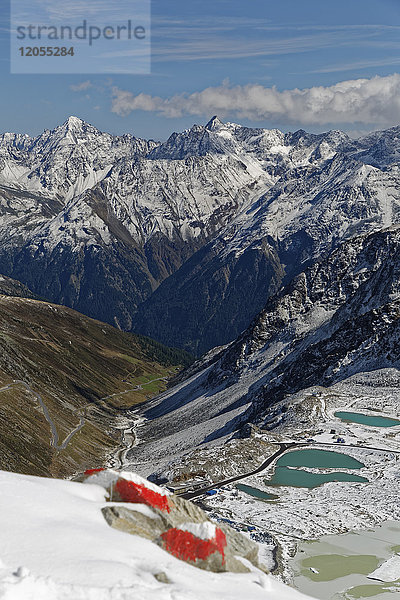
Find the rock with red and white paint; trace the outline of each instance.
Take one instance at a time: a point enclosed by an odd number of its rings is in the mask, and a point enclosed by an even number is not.
[[[206,564],[209,568],[211,561],[214,568],[207,570],[222,571],[225,563],[225,553],[227,542],[225,533],[213,523],[207,521],[202,523],[186,523],[177,528],[171,528],[161,534],[162,546],[171,554],[180,559],[203,568]]]
[[[103,486],[107,490],[110,503],[101,510],[109,525],[122,531],[149,539],[177,558],[203,569],[216,572],[230,571],[235,572],[246,572],[250,570],[246,563],[265,570],[258,562],[258,546],[225,524],[217,524],[209,521],[205,513],[197,506],[149,482],[136,474],[106,470],[90,472],[86,477],[85,481]]]
[[[90,469],[85,472],[83,480],[87,483],[93,483],[102,486],[107,490],[110,500],[138,504],[144,504],[153,508],[157,508],[163,511],[170,512],[170,508],[168,500],[170,492],[162,489],[140,476],[136,474],[128,472],[120,472],[112,470],[98,469]]]

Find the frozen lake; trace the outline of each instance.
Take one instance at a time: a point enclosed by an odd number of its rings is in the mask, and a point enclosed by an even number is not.
[[[393,581],[382,582],[368,577],[383,563],[395,555],[400,549],[398,543],[400,539],[400,523],[391,521],[383,524],[371,530],[364,530],[341,535],[327,535],[316,541],[304,542],[299,545],[297,552],[290,565],[294,573],[294,587],[302,592],[322,600],[354,600],[368,598],[376,600],[394,600],[400,597],[400,572],[393,577],[399,577]]]

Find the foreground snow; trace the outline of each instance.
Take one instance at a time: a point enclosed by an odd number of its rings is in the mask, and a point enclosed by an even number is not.
[[[112,529],[107,525],[100,510],[105,504],[105,490],[101,486],[27,476],[0,471],[0,526],[2,542],[0,549],[0,598],[7,600],[126,600],[155,600],[238,599],[300,600],[306,597],[259,571],[244,575],[210,573],[191,566],[171,556],[150,541]],[[163,572],[171,583],[160,583],[155,576]]]

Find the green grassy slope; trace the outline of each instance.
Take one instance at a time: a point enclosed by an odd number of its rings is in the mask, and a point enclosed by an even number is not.
[[[87,468],[104,464],[111,452],[119,445],[122,429],[129,415],[129,409],[164,390],[170,377],[191,361],[189,356],[142,337],[122,332],[109,325],[93,320],[65,307],[31,299],[0,296],[0,468],[25,473],[52,476],[68,476]]]

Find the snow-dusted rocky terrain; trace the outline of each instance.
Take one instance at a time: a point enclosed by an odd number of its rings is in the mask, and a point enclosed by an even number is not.
[[[395,227],[373,234],[364,234],[342,244],[325,259],[316,263],[298,276],[278,294],[270,299],[248,329],[232,343],[218,352],[214,351],[192,367],[183,381],[138,411],[144,419],[137,429],[139,443],[127,456],[127,461],[154,469],[204,443],[217,444],[233,434],[247,435],[249,422],[265,428],[275,427],[288,418],[290,403],[284,399],[313,385],[329,386],[356,373],[373,371],[384,368],[399,368],[399,275],[400,227]]]
[[[400,128],[375,133],[354,142],[341,132],[312,135],[302,131],[290,134],[221,123],[217,118],[158,143],[105,134],[72,117],[62,126],[35,139],[5,134],[0,144],[0,194],[3,219],[0,229],[0,272],[20,278],[31,290],[128,329],[133,328],[172,345],[187,347],[197,354],[216,346],[175,380],[174,387],[139,408],[125,412],[119,425],[126,429],[125,446],[110,456],[109,465],[131,469],[156,480],[194,490],[242,473],[244,482],[264,494],[275,494],[273,460],[266,470],[248,475],[277,450],[288,451],[287,443],[310,449],[337,449],[360,462],[360,476],[350,481],[337,480],[312,488],[283,485],[271,503],[248,494],[231,482],[213,496],[201,496],[201,502],[215,517],[252,527],[262,543],[272,533],[278,543],[277,563],[281,575],[290,580],[289,561],[301,541],[373,526],[387,520],[399,520],[399,425],[386,429],[343,421],[334,413],[344,409],[398,420],[400,401],[400,217]],[[143,563],[120,557],[122,580],[107,579],[108,560],[102,585],[118,600],[131,585],[143,590],[143,598],[163,597],[151,571],[143,578]],[[18,566],[33,568],[28,564],[5,566],[5,595],[39,585],[53,573],[35,563],[33,577]],[[102,597],[93,580],[82,593],[82,581],[68,580],[65,589],[54,583],[61,599],[74,591],[78,598]],[[196,598],[196,579],[179,578],[167,590],[165,598]],[[201,583],[201,596],[221,593],[213,584]],[[244,593],[234,579],[231,598]],[[16,478],[17,485],[34,485],[31,478]],[[98,510],[101,497],[84,497]],[[63,494],[69,484],[48,484]],[[319,475],[322,470],[307,467],[304,472]],[[91,567],[97,578],[97,554]],[[71,559],[67,556],[60,570],[61,575]],[[352,469],[341,468],[341,475],[351,475]],[[81,573],[75,564],[70,572]]]
[[[219,515],[256,526],[258,531],[267,531],[277,539],[281,548],[280,569],[285,579],[290,581],[292,576],[288,564],[300,540],[322,539],[327,535],[340,534],[354,530],[370,529],[386,521],[400,521],[399,485],[400,479],[400,424],[389,428],[373,427],[360,424],[344,422],[334,414],[338,411],[352,411],[377,417],[385,415],[400,419],[399,371],[395,369],[383,369],[351,376],[329,387],[315,386],[287,397],[277,405],[271,416],[279,416],[273,429],[255,432],[252,443],[277,443],[284,441],[295,441],[302,448],[332,451],[353,457],[364,466],[355,472],[368,480],[362,483],[333,481],[310,489],[306,487],[276,486],[268,484],[276,468],[275,463],[259,474],[245,478],[240,482],[262,491],[277,495],[277,500],[270,502],[263,502],[236,488],[234,484],[225,487],[214,497],[202,500]],[[313,473],[355,473],[351,469],[337,468],[306,468],[301,469]],[[217,460],[224,447],[208,449],[208,461]],[[187,461],[186,471],[193,470],[198,453],[194,452]],[[285,405],[288,409],[283,421],[281,410]],[[246,473],[245,460],[240,468]],[[339,437],[344,443],[336,443]]]
[[[126,461],[134,468],[194,491],[243,473],[242,483],[263,494],[274,494],[270,502],[251,495],[231,482],[213,496],[200,495],[201,502],[218,517],[256,528],[255,535],[272,534],[279,544],[278,562],[281,575],[289,582],[292,576],[289,563],[301,541],[373,527],[385,521],[400,521],[399,489],[400,439],[399,270],[400,226],[392,226],[371,234],[362,234],[342,243],[326,257],[315,262],[269,300],[250,326],[232,344],[215,349],[192,366],[175,386],[136,412],[137,445],[126,453]],[[276,469],[276,461],[261,472],[245,477],[283,444],[292,443],[299,449],[336,451],[356,459],[362,465],[354,482],[334,480],[311,488],[269,483]],[[395,419],[391,427],[341,421],[336,411],[351,411],[377,419],[384,417]],[[349,476],[354,475],[352,468],[306,468],[299,471],[330,476],[333,470]],[[370,553],[383,563],[384,557],[372,548]],[[348,598],[343,587],[342,594],[331,598]]]
[[[155,444],[143,444],[132,450],[131,456],[138,459],[137,465],[148,471],[158,465],[157,476],[189,491],[210,484],[219,491],[213,495],[200,494],[198,499],[214,518],[227,520],[240,528],[250,528],[252,538],[260,542],[265,562],[270,560],[270,535],[275,541],[278,550],[274,555],[276,574],[287,582],[292,582],[297,563],[292,559],[307,540],[320,540],[323,546],[326,536],[336,536],[326,554],[337,553],[345,565],[347,556],[357,554],[341,541],[341,533],[366,531],[371,532],[382,523],[395,521],[398,532],[400,521],[399,486],[400,478],[400,376],[397,368],[360,372],[328,386],[317,385],[286,396],[268,410],[269,418],[267,429],[253,428],[250,438],[228,440],[228,435],[205,444],[201,444],[202,425],[190,427],[187,432],[194,443],[190,452],[182,434],[176,433],[162,439],[157,453]],[[327,476],[329,482],[312,488],[270,484],[276,470],[276,461],[257,474],[246,476],[277,450],[282,442],[295,444],[292,450],[330,451],[354,458],[363,466],[357,472],[349,468],[298,468],[296,472]],[[352,583],[327,570],[325,587],[311,586],[298,588],[318,598],[341,600],[352,596],[345,593]],[[390,549],[391,538],[377,530],[376,537],[370,532],[364,546],[360,537],[360,555],[376,556],[376,565],[384,565],[396,555]],[[347,422],[336,416],[336,411],[352,411],[378,418],[385,416],[398,420],[398,425],[386,428]],[[388,600],[399,591],[398,570],[393,573],[392,565],[398,564],[393,560],[390,564],[390,578],[386,590],[375,591],[378,598]],[[332,473],[362,476],[363,482],[336,481]],[[241,473],[240,485],[249,486],[241,489],[237,482],[219,487],[218,482]],[[270,502],[257,497],[258,493],[271,495]],[[294,578],[294,586],[304,583]],[[143,424],[142,434],[150,424]],[[256,496],[249,494],[248,489],[253,489]],[[399,537],[394,533],[393,545]],[[329,580],[336,581],[329,587]],[[364,592],[369,597],[369,589]]]
[[[163,341],[169,340],[199,355],[213,347],[229,342],[247,327],[253,317],[262,309],[267,295],[271,295],[313,261],[328,252],[342,241],[364,232],[375,231],[398,222],[400,204],[398,155],[396,149],[400,147],[399,127],[352,143],[344,133],[333,131],[316,136],[302,131],[286,135],[278,131],[251,130],[232,124],[223,125],[219,122],[213,127],[216,134],[242,147],[242,151],[255,153],[262,166],[273,178],[273,185],[260,196],[256,195],[240,209],[234,217],[206,247],[199,251],[157,289],[139,308],[135,321],[137,330]],[[378,136],[380,140],[381,153],[376,150]],[[387,149],[382,140],[389,140]],[[370,154],[365,150],[372,143]]]

